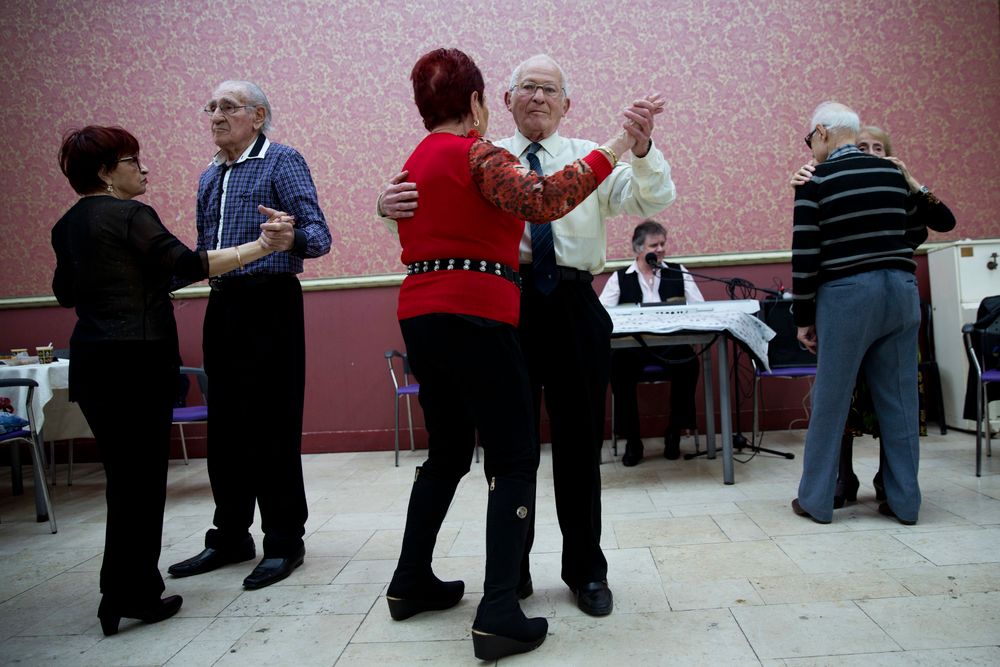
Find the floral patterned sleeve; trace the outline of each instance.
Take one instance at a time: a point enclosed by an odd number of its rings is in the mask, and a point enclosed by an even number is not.
[[[548,222],[562,217],[572,210],[594,191],[607,174],[597,174],[591,165],[592,156],[574,161],[561,170],[548,176],[540,176],[522,164],[511,153],[480,138],[470,146],[469,161],[473,180],[485,198],[502,210],[530,222]],[[597,159],[608,161],[598,153]]]

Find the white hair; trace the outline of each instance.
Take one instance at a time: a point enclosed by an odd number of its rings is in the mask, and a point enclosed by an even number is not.
[[[249,81],[239,80],[228,80],[219,84],[218,89],[234,89],[239,90],[242,94],[243,100],[254,107],[263,107],[265,111],[265,118],[261,130],[262,132],[266,133],[270,131],[272,127],[272,111],[269,103],[264,93],[259,86]]]
[[[832,101],[825,101],[818,105],[813,113],[810,127],[814,128],[818,125],[822,125],[829,130],[847,129],[856,134],[860,131],[860,120],[857,113],[845,105]]]
[[[537,54],[523,61],[515,67],[511,75],[508,90],[512,92],[518,85],[522,68],[531,61],[542,59],[546,60],[558,71],[561,81],[561,85],[565,98],[570,98],[569,90],[570,90],[568,78],[561,66],[550,56],[546,54]]]

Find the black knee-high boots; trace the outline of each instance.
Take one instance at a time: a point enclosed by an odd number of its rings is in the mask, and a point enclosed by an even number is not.
[[[439,476],[417,466],[409,503],[400,557],[387,593],[387,600],[391,616],[396,620],[403,620],[423,611],[440,610],[455,606],[464,596],[464,581],[443,582],[434,575],[431,564],[437,536],[454,495],[460,478]]]
[[[518,589],[521,576],[521,566],[529,525],[535,506],[535,480],[528,481],[510,476],[498,476],[491,479],[487,513],[486,546],[487,552],[484,591],[472,628],[472,634],[475,656],[482,660],[495,660],[504,656],[530,651],[539,646],[546,637],[548,625],[544,618],[526,618],[518,603]]]

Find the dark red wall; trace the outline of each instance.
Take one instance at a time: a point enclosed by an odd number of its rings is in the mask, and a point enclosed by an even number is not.
[[[397,287],[306,292],[307,370],[303,446],[305,452],[359,451],[392,449],[393,437],[393,395],[383,352],[389,348],[403,349],[395,313]],[[75,318],[72,311],[54,307],[0,310],[0,350],[54,342],[56,347],[67,347]],[[808,385],[805,381],[771,380],[765,383],[762,422],[766,429],[785,429],[792,420],[803,417],[802,399]],[[206,299],[184,299],[174,301],[184,364],[198,366],[202,364],[201,331]],[[740,277],[762,287],[772,287],[775,279],[788,287],[791,283],[789,263],[691,269],[695,272],[718,278]],[[659,435],[665,426],[668,385],[652,385],[640,389],[640,409],[643,416],[643,436]],[[750,375],[747,364],[740,374],[740,426],[748,434],[751,424]],[[700,287],[709,300],[727,298],[724,284],[706,281]],[[194,456],[204,456],[204,431],[194,427],[188,450]],[[266,418],[269,396],[281,387],[260,386],[256,394],[262,417]],[[925,256],[918,257],[918,275],[923,299],[929,299]],[[282,363],[282,350],[274,350],[270,357],[247,361],[262,366]],[[426,444],[419,407],[414,403],[418,447]],[[703,426],[702,390],[698,388],[699,424]],[[599,292],[608,274],[597,277],[593,287]],[[82,442],[77,455],[87,459],[89,449]],[[405,425],[405,411],[400,414]]]

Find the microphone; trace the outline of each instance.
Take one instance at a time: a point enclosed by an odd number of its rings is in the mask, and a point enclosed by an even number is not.
[[[650,252],[645,255],[644,259],[646,264],[652,268],[657,269],[661,268],[658,261],[656,253]]]
[[[741,290],[746,295],[742,298],[750,298],[757,292],[767,294],[777,299],[790,300],[794,299],[791,292],[787,291],[779,284],[779,290],[775,290],[758,287],[740,278],[734,278],[724,279],[693,272],[668,266],[658,267],[682,275],[686,275],[706,281],[720,282],[727,286],[727,293],[731,299],[736,299],[736,290]],[[649,253],[644,257],[647,262],[655,261],[655,253]]]

